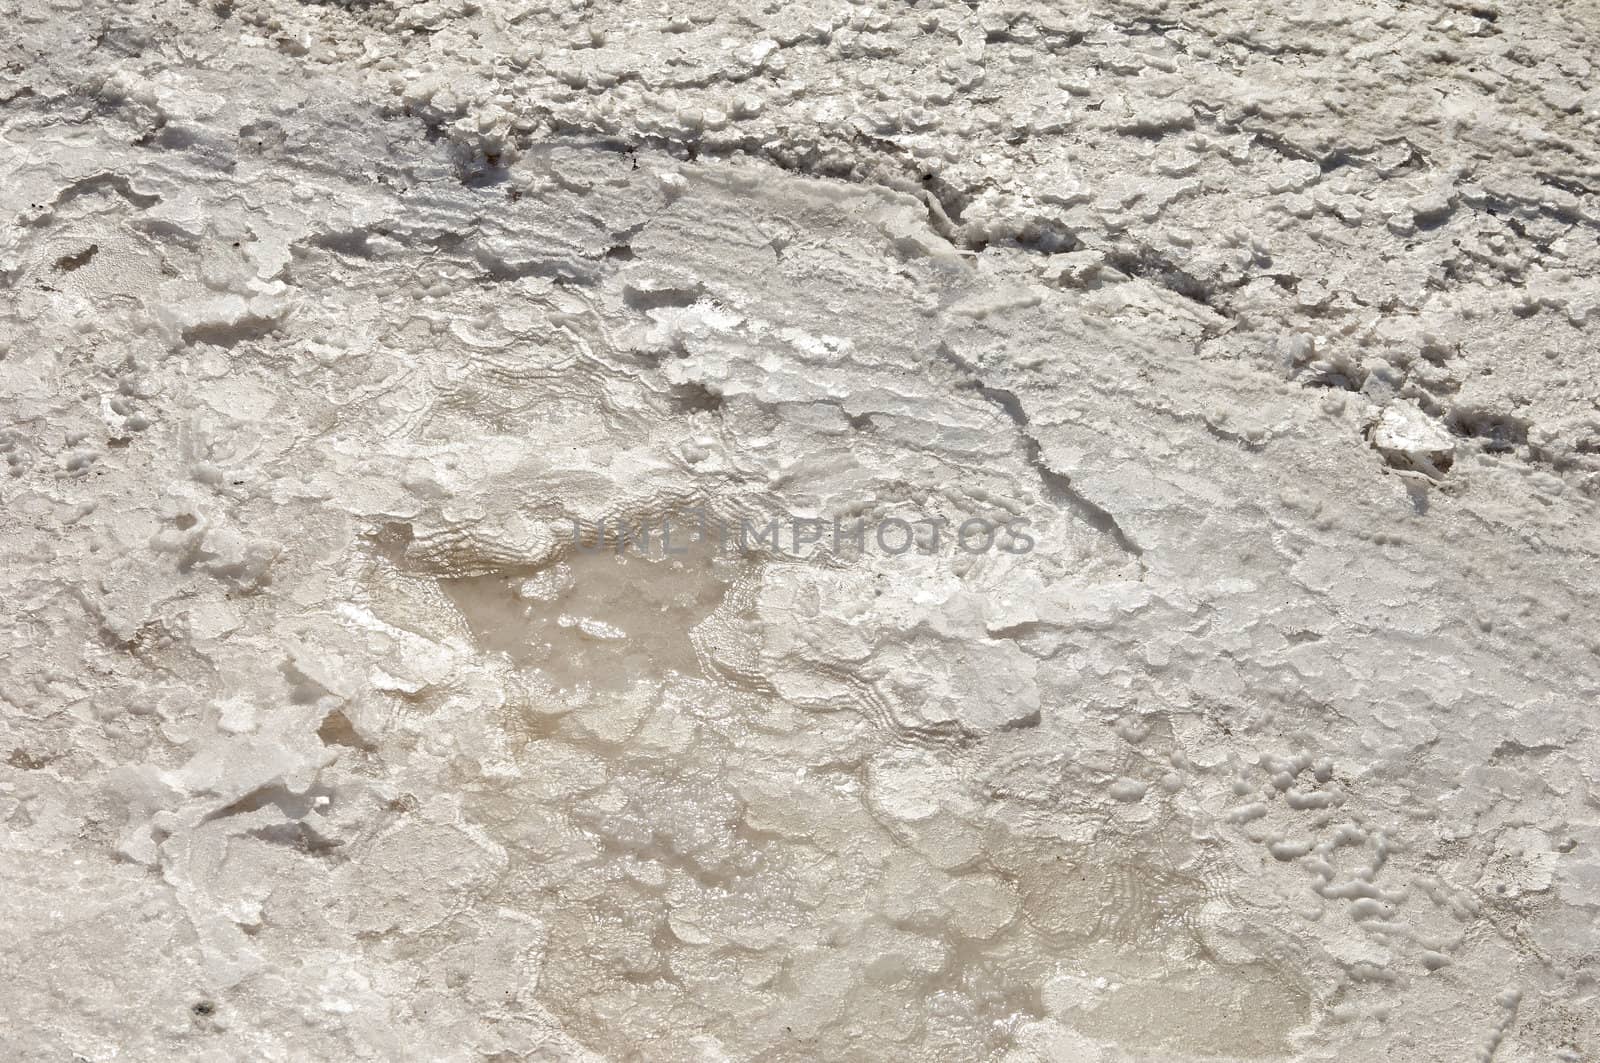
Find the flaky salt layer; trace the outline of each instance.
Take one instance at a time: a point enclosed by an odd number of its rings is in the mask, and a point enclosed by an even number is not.
[[[412,1060],[1583,1061],[1600,1054],[1597,990],[1600,402],[1596,17],[1580,4],[1250,4],[582,5],[513,0],[0,1],[0,711],[0,1055],[24,1060]]]

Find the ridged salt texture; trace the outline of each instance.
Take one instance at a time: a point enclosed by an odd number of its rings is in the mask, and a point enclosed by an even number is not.
[[[1600,262],[1592,14],[1579,5],[1041,6],[565,5],[519,0],[0,3],[0,648],[0,1001],[8,1059],[309,1059],[1577,1061],[1600,1053],[1593,961],[1600,877],[1596,779]],[[650,557],[582,529],[653,526],[693,514],[752,536]],[[971,520],[1008,532],[972,553],[953,534]],[[903,553],[876,534],[926,520]],[[830,533],[793,549],[801,521]]]

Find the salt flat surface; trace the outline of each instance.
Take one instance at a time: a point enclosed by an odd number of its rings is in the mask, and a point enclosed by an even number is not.
[[[1266,1061],[1572,1063],[1600,1058],[1600,512],[1600,8],[1523,2],[715,4],[541,3],[530,0],[0,0],[0,986],[0,1039],[12,1060]],[[615,538],[704,530],[651,553]]]

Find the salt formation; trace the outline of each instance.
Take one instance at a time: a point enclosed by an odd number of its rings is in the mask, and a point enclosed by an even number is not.
[[[0,587],[1,1019],[7,1058],[49,1060],[1230,1060],[1583,1061],[1600,1055],[1600,751],[1597,747],[1600,247],[1593,8],[1525,3],[1219,4],[601,5],[533,0],[0,0],[0,321]],[[573,527],[649,527],[694,510],[732,523],[918,528],[906,551],[758,542],[667,557],[582,549]],[[952,535],[969,520],[1026,530],[969,552]]]

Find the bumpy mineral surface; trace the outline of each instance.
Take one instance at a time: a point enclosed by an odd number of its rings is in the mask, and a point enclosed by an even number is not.
[[[1600,523],[1600,8],[1530,0],[787,3],[489,0],[0,0],[0,1038],[14,1060],[1258,1061],[1575,1063],[1600,1058]]]

